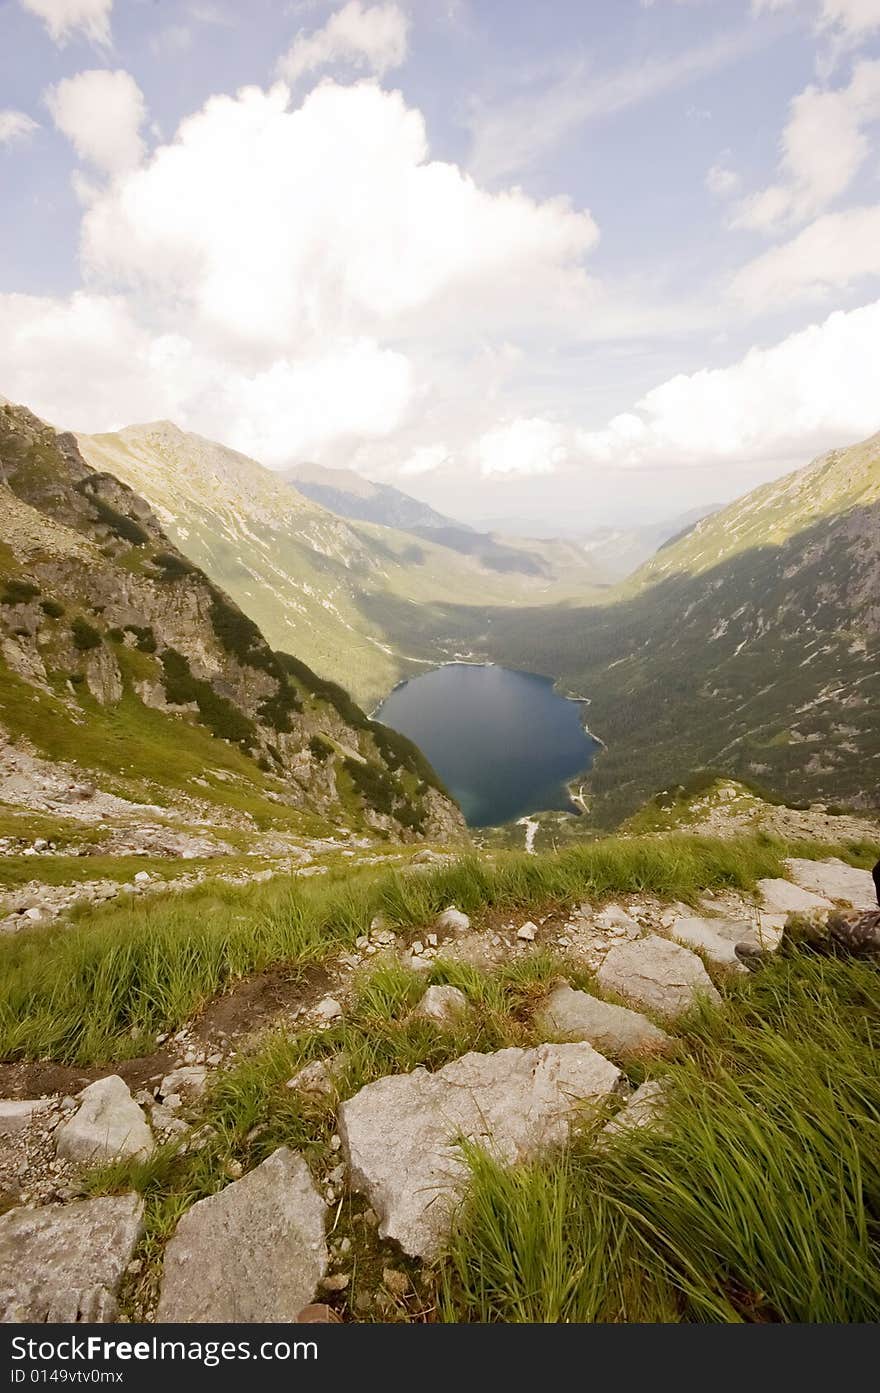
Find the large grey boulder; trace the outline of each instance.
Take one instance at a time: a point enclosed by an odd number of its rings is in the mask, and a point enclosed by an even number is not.
[[[786,861],[786,867],[797,886],[806,891],[833,901],[841,901],[854,908],[868,910],[877,908],[877,896],[871,873],[848,865],[835,857],[820,862],[798,858],[791,858]]]
[[[765,909],[774,913],[791,914],[813,914],[827,911],[833,907],[831,902],[828,898],[804,889],[783,878],[768,878],[757,881],[757,888],[761,896]]]
[[[142,1231],[142,1203],[136,1194],[105,1197],[37,1208],[15,1208],[0,1217],[0,1320],[7,1322],[106,1322],[114,1320],[119,1285]]]
[[[671,937],[689,947],[702,950],[711,962],[718,966],[737,973],[747,971],[737,956],[735,950],[738,943],[746,942],[758,949],[758,935],[749,922],[719,918],[682,917],[675,920],[670,930]]]
[[[605,1002],[585,992],[572,989],[568,984],[560,984],[553,988],[541,1004],[536,1014],[536,1022],[543,1033],[562,1040],[588,1042],[596,1048],[613,1056],[663,1050],[669,1043],[669,1036],[643,1015],[623,1007]]]
[[[250,1323],[295,1321],[300,1310],[312,1301],[328,1264],[325,1230],[326,1206],[316,1189],[307,1165],[300,1155],[283,1146],[247,1175],[186,1211],[166,1249],[157,1319],[161,1322]]]
[[[410,1255],[431,1259],[441,1248],[469,1174],[458,1144],[465,1139],[482,1147],[503,1164],[525,1161],[565,1143],[580,1107],[598,1102],[621,1084],[621,1071],[586,1043],[543,1045],[533,1049],[508,1048],[491,1054],[469,1053],[432,1074],[420,1067],[410,1074],[387,1076],[365,1087],[339,1107],[338,1128],[353,1187],[364,1193],[380,1219],[379,1236],[394,1239]]]
[[[712,983],[700,958],[686,948],[655,935],[649,935],[644,938],[619,944],[610,950],[598,972],[598,981],[603,990],[612,991],[637,1005],[666,1017],[674,1018],[690,1008],[699,995],[717,1004],[721,998]]]
[[[152,1133],[142,1110],[134,1100],[125,1082],[117,1075],[110,1075],[91,1084],[78,1095],[80,1106],[70,1120],[61,1124],[56,1131],[56,1149],[59,1157],[80,1164],[96,1164],[120,1159],[147,1158],[154,1146]]]

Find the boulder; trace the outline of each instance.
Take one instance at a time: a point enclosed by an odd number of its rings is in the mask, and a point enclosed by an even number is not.
[[[664,1049],[671,1042],[666,1034],[643,1015],[623,1007],[605,1002],[585,992],[573,990],[568,984],[560,984],[553,988],[539,1008],[535,1018],[540,1030],[557,1039],[571,1041],[586,1041],[601,1051],[616,1056]]]
[[[136,1194],[77,1201],[62,1205],[12,1209],[0,1217],[0,1321],[41,1323],[106,1322],[115,1319],[118,1288],[142,1231],[142,1202]]]
[[[193,1205],[182,1218],[166,1249],[157,1318],[158,1322],[246,1323],[293,1322],[312,1300],[329,1263],[324,1230],[326,1207],[316,1189],[307,1165],[300,1155],[282,1146],[257,1168],[216,1194]]]
[[[721,998],[711,981],[701,960],[688,949],[655,935],[649,935],[644,938],[617,944],[610,950],[598,972],[598,981],[603,990],[612,991],[637,1005],[663,1016],[674,1018],[690,1008],[699,995],[717,1004]]]
[[[442,1027],[450,1027],[459,1024],[469,1011],[469,1003],[464,993],[457,988],[447,985],[433,985],[428,987],[414,1013],[416,1017],[427,1019]]]
[[[854,868],[834,857],[820,862],[797,858],[789,858],[785,864],[794,882],[802,889],[833,901],[842,901],[854,908],[868,910],[877,909],[877,895],[870,871]]]
[[[0,1100],[0,1137],[13,1135],[23,1130],[53,1106],[54,1098],[30,1100]]]
[[[682,917],[675,920],[670,929],[671,936],[676,940],[692,948],[701,949],[713,964],[740,973],[746,971],[736,953],[736,945],[745,942],[758,946],[757,934],[750,922],[716,918]]]
[[[829,899],[804,889],[783,878],[759,879],[757,886],[766,910],[787,915],[791,913],[808,914],[827,911],[833,907]]]
[[[56,1149],[59,1157],[80,1164],[96,1164],[114,1160],[148,1156],[153,1148],[153,1137],[142,1110],[134,1100],[126,1084],[118,1075],[110,1075],[91,1084],[78,1095],[81,1105],[72,1117],[58,1127],[56,1134]]]
[[[442,1246],[469,1174],[459,1146],[463,1138],[484,1148],[504,1165],[526,1161],[565,1143],[580,1107],[598,1102],[619,1086],[622,1072],[586,1043],[543,1045],[533,1049],[509,1048],[491,1054],[469,1053],[432,1074],[421,1067],[408,1074],[387,1076],[365,1087],[339,1107],[338,1128],[353,1187],[364,1193],[380,1219],[379,1236],[396,1240],[407,1254],[424,1258],[434,1257]]]

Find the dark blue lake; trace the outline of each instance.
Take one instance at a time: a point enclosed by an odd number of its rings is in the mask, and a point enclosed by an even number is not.
[[[531,812],[549,810],[576,811],[564,784],[589,769],[598,745],[583,729],[581,704],[558,696],[548,678],[493,666],[450,664],[408,681],[393,691],[379,709],[375,718],[408,736],[422,749],[458,801],[468,823],[475,827],[501,824]]]

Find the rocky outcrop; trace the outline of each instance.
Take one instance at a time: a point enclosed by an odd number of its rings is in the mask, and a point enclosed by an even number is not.
[[[670,1042],[667,1034],[641,1014],[606,1002],[585,992],[573,990],[568,984],[562,983],[553,988],[538,1009],[536,1023],[539,1029],[551,1038],[569,1041],[586,1041],[599,1050],[614,1057],[662,1051]]]
[[[841,901],[857,909],[872,910],[877,908],[877,896],[871,872],[850,866],[834,857],[819,861],[796,858],[786,860],[786,867],[796,885],[803,890],[831,901]]]
[[[60,1158],[83,1164],[96,1164],[119,1159],[144,1158],[153,1150],[153,1137],[142,1110],[134,1100],[125,1082],[117,1075],[110,1075],[90,1085],[79,1094],[80,1106],[70,1120],[61,1124],[57,1131],[57,1153]]]
[[[252,1323],[296,1321],[299,1311],[311,1302],[329,1263],[324,1231],[326,1209],[302,1157],[286,1148],[280,1148],[258,1167],[217,1194],[199,1202],[185,1213],[166,1249],[157,1317],[158,1322]]]
[[[766,909],[771,912],[785,914],[795,913],[802,914],[825,913],[833,907],[830,899],[807,890],[783,878],[769,878],[758,881],[757,888]]]
[[[692,1007],[699,997],[720,1004],[720,997],[699,957],[689,950],[651,933],[644,938],[620,944],[610,950],[598,972],[598,981],[603,990],[611,991],[631,1002],[664,1017],[674,1018]]]
[[[421,1068],[409,1074],[389,1076],[367,1086],[339,1107],[338,1128],[353,1187],[364,1193],[380,1219],[379,1235],[395,1240],[410,1255],[429,1259],[439,1252],[466,1183],[467,1169],[458,1144],[463,1140],[484,1148],[504,1165],[529,1160],[565,1143],[580,1109],[598,1103],[620,1085],[621,1071],[586,1043],[505,1049],[492,1054],[470,1053],[432,1074]]]
[[[112,1321],[116,1314],[116,1299],[120,1283],[142,1231],[142,1202],[135,1194],[40,1207],[13,1209],[0,1217],[0,1320],[7,1322],[55,1323]]]

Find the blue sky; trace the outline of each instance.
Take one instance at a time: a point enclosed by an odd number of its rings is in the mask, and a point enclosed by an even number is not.
[[[488,514],[589,524],[656,517],[728,498],[833,446],[880,429],[880,0],[463,0],[349,0],[345,3],[207,0],[0,0],[0,391],[66,427],[95,430],[166,416],[279,468],[307,458],[391,481],[469,520]]]

